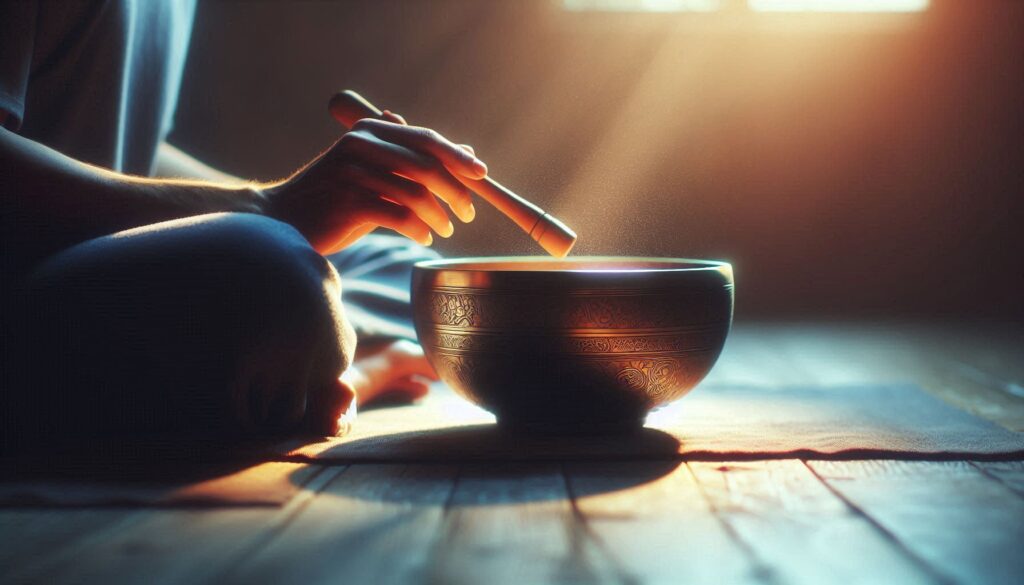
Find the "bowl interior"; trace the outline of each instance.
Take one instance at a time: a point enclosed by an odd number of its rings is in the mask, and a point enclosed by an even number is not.
[[[672,272],[714,270],[719,271],[729,269],[729,264],[724,262],[675,258],[625,257],[609,257],[599,256],[568,258],[555,258],[535,256],[525,257],[501,257],[448,259],[420,262],[417,266],[424,269],[464,271],[511,272],[578,272],[601,273],[636,272]]]

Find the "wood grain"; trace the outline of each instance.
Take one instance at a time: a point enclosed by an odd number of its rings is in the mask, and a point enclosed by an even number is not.
[[[1017,493],[1024,497],[1024,461],[1006,461],[1004,462],[974,462],[973,465],[978,468],[984,473],[998,480]]]
[[[424,582],[440,539],[444,510],[454,487],[456,468],[444,466],[408,466],[400,465],[353,465],[331,481],[311,503],[270,542],[250,555],[219,581],[230,583],[367,583],[380,584]]]
[[[735,380],[728,371],[717,373],[718,369],[741,368],[740,360],[756,360],[756,368],[765,384],[793,383],[824,386],[870,383],[911,382],[954,405],[1015,431],[1024,431],[1024,367],[1020,366],[1019,349],[1024,343],[1020,333],[1002,328],[942,327],[924,325],[875,323],[857,324],[783,324],[739,325],[731,335],[726,353],[709,380]],[[729,348],[735,348],[739,355],[728,356]]]
[[[55,565],[57,559],[71,557],[95,539],[133,526],[144,512],[137,510],[84,509],[80,510],[48,509],[31,509],[0,509],[0,565],[5,583],[29,583]]]
[[[445,465],[360,465],[309,470],[312,480],[283,508],[191,509],[0,509],[0,564],[3,583],[335,583],[629,583],[947,583],[1016,584],[1024,581],[1024,462],[783,461],[691,464],[666,468],[657,462],[515,464],[486,463],[461,469]],[[1024,375],[1016,334],[867,324],[789,324],[738,326],[707,385],[781,386],[913,382],[950,402],[1012,429],[1024,429],[1024,399],[1016,394]]]
[[[611,583],[619,582],[615,568],[592,537],[577,520],[569,500],[565,480],[558,466],[553,464],[512,464],[497,466],[468,466],[462,472],[446,518],[442,545],[437,548],[429,582],[448,584],[476,584]]]
[[[735,541],[729,530],[712,511],[693,476],[684,464],[673,464],[667,470],[664,463],[638,462],[634,463],[592,463],[566,465],[566,472],[578,515],[588,531],[596,538],[604,555],[614,569],[621,583],[640,584],[715,583],[760,583],[766,565],[751,557],[743,544]]]
[[[1019,584],[1024,576],[1024,555],[1020,555],[1020,543],[1024,541],[1024,500],[1004,484],[986,475],[967,462],[852,461],[847,462],[810,461],[809,466],[839,494],[893,537],[905,548],[952,581],[975,584]]]
[[[939,583],[940,579],[918,560],[895,547],[889,539],[837,497],[799,460],[728,463],[692,463],[688,464],[713,509],[750,552],[755,562],[764,567],[769,580],[798,584],[843,583]]]
[[[59,548],[50,548],[55,537],[67,529],[43,530],[36,537],[3,539],[17,542],[26,555],[12,564],[4,582],[89,583],[145,583],[149,584],[196,583],[216,580],[219,575],[289,520],[310,501],[321,483],[341,469],[337,468],[322,470],[316,466],[304,466],[304,476],[298,480],[310,482],[287,505],[277,508],[260,507],[207,509],[157,509],[127,510],[118,508],[58,513],[66,516],[78,534]]]

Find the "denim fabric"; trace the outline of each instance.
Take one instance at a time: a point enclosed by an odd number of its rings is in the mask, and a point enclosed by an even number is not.
[[[333,381],[347,366],[342,355],[352,353],[355,329],[364,338],[399,337],[414,339],[409,302],[411,264],[437,255],[400,237],[372,235],[327,260],[315,252],[300,234],[286,224],[250,214],[212,214],[142,227],[81,243],[44,261],[17,290],[12,317],[5,325],[4,426],[9,438],[43,437],[206,436],[249,434],[288,430],[302,419],[308,394]]]

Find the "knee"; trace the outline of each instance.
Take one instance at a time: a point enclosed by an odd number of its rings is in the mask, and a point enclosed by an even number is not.
[[[341,302],[341,279],[331,263],[313,249],[305,239],[291,226],[268,218],[246,214],[224,215],[215,231],[217,235],[208,252],[215,258],[212,266],[204,271],[209,280],[218,281],[226,286],[230,304],[235,305],[255,334],[258,330],[266,338],[274,337],[276,345],[323,355],[323,365],[329,365],[335,379],[348,366],[356,338],[347,322]]]
[[[266,218],[242,214],[219,214],[159,224],[88,242],[53,257],[32,274],[27,285],[34,342],[29,344],[33,359],[29,376],[38,398],[36,406],[54,431],[79,430],[84,434],[227,434],[282,430],[302,420],[309,390],[332,382],[350,365],[356,338],[343,313],[338,274],[291,226]]]
[[[248,320],[231,344],[239,350],[237,371],[233,377],[233,398],[236,416],[244,429],[250,431],[280,430],[298,424],[312,405],[312,396],[326,388],[334,388],[338,377],[351,365],[356,344],[356,334],[345,314],[341,296],[342,282],[335,268],[322,256],[291,226],[262,217],[242,216],[230,219],[231,225],[224,231],[227,256],[236,262],[234,288],[245,291],[259,290],[257,294],[242,294],[246,304],[241,310]]]
[[[310,397],[335,384],[340,374],[348,368],[354,356],[356,336],[342,306],[340,277],[332,265],[322,256],[291,226],[265,217],[243,214],[229,214],[212,220],[210,241],[205,255],[213,258],[212,264],[202,270],[208,280],[225,288],[217,295],[223,304],[207,312],[224,314],[228,320],[219,322],[223,341],[219,350],[229,357],[234,367],[225,375],[229,382],[230,418],[243,433],[257,433],[287,430],[302,421],[311,402]]]

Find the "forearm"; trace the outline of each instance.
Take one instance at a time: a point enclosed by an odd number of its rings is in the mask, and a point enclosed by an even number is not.
[[[159,146],[156,154],[155,177],[169,178],[203,180],[225,185],[242,186],[249,182],[240,178],[221,171],[210,166],[167,142],[163,142]]]
[[[199,181],[154,179],[125,175],[83,163],[4,129],[0,129],[0,202],[3,212],[3,243],[13,248],[12,252],[43,256],[85,240],[156,222],[220,211],[261,213],[263,199],[256,185],[244,183],[226,184]]]

